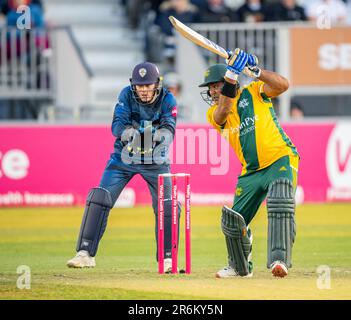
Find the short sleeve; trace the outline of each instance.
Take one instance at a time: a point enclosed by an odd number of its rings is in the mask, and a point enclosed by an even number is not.
[[[214,106],[210,107],[207,112],[207,120],[213,127],[219,131],[221,131],[223,129],[224,125],[220,125],[215,122],[214,117],[214,112],[217,107],[215,104]]]
[[[257,96],[260,101],[266,103],[271,103],[271,99],[264,93],[264,82],[262,81],[252,81],[249,86],[254,95]]]

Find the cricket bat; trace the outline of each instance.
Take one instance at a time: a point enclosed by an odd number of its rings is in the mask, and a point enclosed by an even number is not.
[[[217,44],[198,33],[184,24],[174,17],[169,15],[169,19],[175,29],[184,37],[196,44],[228,60],[229,56],[229,55],[227,51],[223,48]],[[244,74],[251,77],[251,74],[246,65],[243,71]]]
[[[230,58],[226,50],[220,46],[203,36],[190,28],[184,24],[174,17],[169,15],[169,19],[175,29],[184,37],[196,44],[222,57],[226,59]]]

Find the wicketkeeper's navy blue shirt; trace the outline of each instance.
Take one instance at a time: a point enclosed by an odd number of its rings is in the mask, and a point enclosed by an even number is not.
[[[142,126],[144,121],[152,121],[152,125],[155,129],[167,128],[174,137],[176,125],[177,107],[175,98],[169,91],[164,88],[162,88],[158,97],[154,103],[149,105],[144,105],[136,101],[131,86],[126,86],[121,92],[119,96],[118,101],[115,107],[112,125],[112,133],[116,138],[114,147],[115,149],[115,156],[120,159],[122,150],[126,143],[120,140],[124,130],[132,125],[135,129],[139,129]],[[167,147],[162,155],[164,161],[168,159],[169,149]],[[150,159],[144,158],[144,161],[148,161],[150,164]],[[152,160],[159,162],[160,159],[154,159]]]

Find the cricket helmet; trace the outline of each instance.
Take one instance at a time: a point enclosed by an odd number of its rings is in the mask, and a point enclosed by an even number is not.
[[[161,79],[158,67],[154,64],[149,62],[145,62],[137,64],[134,68],[130,80],[132,89],[134,96],[138,103],[145,104],[150,104],[141,101],[137,93],[135,85],[144,85],[157,84],[154,90],[156,97],[160,94],[161,90],[161,85],[160,81]],[[154,97],[152,101],[155,101]]]
[[[198,86],[200,87],[207,87],[209,84],[219,82],[224,81],[224,77],[227,70],[225,64],[215,64],[211,66],[205,71],[204,80],[204,82],[203,83]]]
[[[204,79],[203,83],[199,85],[199,87],[208,87],[210,84],[218,82],[224,82],[224,77],[227,70],[225,64],[215,64],[211,66],[205,71]],[[202,98],[208,105],[212,105],[213,103],[213,99],[212,99],[210,94],[210,90],[207,88],[207,89],[200,92],[200,94]]]
[[[130,80],[132,85],[143,85],[156,83],[160,81],[160,74],[158,68],[155,64],[148,62],[142,62],[144,63],[137,64],[134,68],[132,73],[132,77]]]

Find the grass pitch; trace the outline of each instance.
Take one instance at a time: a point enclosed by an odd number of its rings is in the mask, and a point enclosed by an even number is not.
[[[275,279],[266,268],[266,237],[267,227],[266,208],[262,206],[251,225],[254,237],[253,251],[254,273],[253,278],[217,279],[213,276],[216,271],[226,265],[226,251],[224,237],[220,228],[220,207],[192,207],[192,267],[193,271],[191,275],[158,275],[155,257],[154,218],[151,207],[140,207],[128,209],[113,209],[110,215],[107,229],[101,242],[96,260],[98,266],[93,269],[70,269],[65,266],[66,261],[74,255],[76,241],[84,208],[22,208],[0,209],[0,299],[121,299],[125,300],[142,299],[214,299],[351,299],[351,204],[326,204],[322,205],[304,205],[297,207],[297,236],[293,252],[293,266],[287,278]],[[30,289],[19,289],[16,285],[21,274],[15,273],[21,264],[30,267]],[[179,263],[181,267],[184,262],[183,229],[181,235]],[[316,269],[320,266],[328,266],[321,274]],[[326,278],[328,273],[330,269],[330,279]]]

